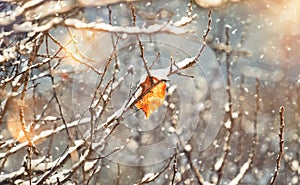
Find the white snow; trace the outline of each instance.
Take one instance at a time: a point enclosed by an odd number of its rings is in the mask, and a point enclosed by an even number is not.
[[[124,111],[130,107],[127,106],[130,106],[130,102],[128,105],[127,102],[125,102],[121,108],[116,111],[105,120],[107,121],[103,123],[96,128],[96,130],[98,130],[102,128],[107,125],[107,124],[112,122],[118,118],[120,118],[124,112]]]
[[[230,110],[229,104],[230,106],[229,102],[226,102],[224,106],[226,112],[229,112]]]
[[[21,79],[22,75],[21,74],[17,76],[12,82],[12,86],[14,87],[18,84],[20,79]]]
[[[240,171],[238,175],[227,184],[230,185],[238,185],[241,180],[245,175],[250,166],[252,160],[251,159],[250,157],[243,165],[240,169]]]
[[[43,131],[38,135],[33,137],[32,140],[34,142],[35,142],[41,139],[48,137],[52,135],[60,132],[65,129],[65,125],[61,125],[54,130],[49,130]],[[29,144],[26,142],[22,142],[24,143],[20,143],[4,153],[0,153],[0,159],[2,159],[8,155],[14,153],[23,148],[27,146]],[[80,120],[76,120],[72,122],[67,124],[68,129],[69,128],[79,125],[83,124],[90,123],[90,117],[85,117],[87,118],[83,118]]]
[[[214,7],[218,6],[222,4],[224,0],[195,0],[196,3],[200,6],[205,8]]]
[[[148,182],[156,178],[158,174],[159,173],[153,174],[155,173],[149,173],[145,174],[141,181],[142,182]]]
[[[6,48],[5,47],[2,51],[2,55],[0,55],[0,63],[11,59],[15,59],[17,55],[16,51],[16,47],[14,46]]]
[[[38,26],[39,25],[32,25],[32,22],[25,22],[21,24],[14,24],[13,28],[14,28],[15,31],[24,32],[42,32],[48,30],[54,26],[55,25],[61,23],[64,19],[61,17],[56,17],[49,20],[48,20],[46,24]]]
[[[114,89],[118,87],[124,80],[124,77],[120,77],[116,83],[115,81],[112,85],[112,89]]]
[[[225,28],[232,29],[232,26],[228,24],[227,25],[226,23]]]
[[[97,22],[86,23],[76,19],[69,18],[64,21],[65,25],[79,29],[85,29],[101,31],[109,32],[113,33],[117,33],[138,34],[151,34],[160,32],[164,32],[176,34],[185,34],[191,32],[191,31],[178,27],[172,25],[168,23],[160,24],[154,24],[147,27],[141,27],[143,28],[138,27],[120,26],[114,26],[104,23],[95,23]]]
[[[15,178],[17,176],[21,175],[25,173],[25,167],[21,167],[18,171],[15,171],[11,173],[7,174],[1,174],[0,177],[0,182],[6,181],[7,180]]]
[[[183,17],[178,21],[174,23],[172,24],[177,27],[186,25],[192,22],[192,20],[196,18],[197,16],[197,14],[192,15],[194,16],[184,17]]]
[[[48,116],[43,119],[46,121],[54,121],[58,119],[57,117],[52,116]]]
[[[72,9],[74,6],[74,5],[73,1],[69,0],[64,0],[66,1],[46,1],[41,5],[29,10],[25,12],[25,16],[27,21],[32,21],[44,18],[45,17],[50,15],[63,13],[68,11]]]
[[[294,159],[291,163],[291,167],[293,171],[299,171],[300,173],[300,168],[299,161],[295,160]]]
[[[180,62],[176,63],[176,65],[177,67],[182,68],[189,65],[189,64],[194,62],[195,61],[195,57],[191,57],[193,58],[186,58]]]
[[[169,68],[166,68],[162,69],[150,70],[151,77],[152,76],[153,76],[160,80],[168,80],[168,75],[170,71]],[[145,78],[145,76],[143,80],[144,82]]]
[[[232,124],[230,120],[231,119],[227,119],[227,120],[224,124],[225,128],[230,129],[231,128],[231,124]]]
[[[223,153],[220,159],[216,161],[216,162],[214,166],[215,171],[218,171],[221,167],[223,163],[224,159],[224,157],[225,153]]]
[[[17,17],[21,15],[25,10],[31,7],[33,7],[39,4],[40,3],[41,3],[45,0],[34,0],[30,1],[26,1],[23,6],[20,6],[18,7],[8,15],[4,17],[0,17],[0,25],[8,25],[14,22],[15,22],[16,18]]]
[[[76,3],[77,3],[81,6],[87,7],[94,6],[105,6],[109,4],[114,4],[120,2],[128,2],[139,1],[137,0],[77,0]],[[119,5],[122,6],[122,3]]]
[[[168,128],[169,133],[173,133],[177,130],[175,128],[171,126],[171,127]]]
[[[94,160],[92,161],[86,161],[84,164],[84,171],[88,171],[92,169],[96,164],[98,161],[99,160]]]
[[[192,148],[193,147],[189,144],[187,144],[184,146],[184,150],[188,152],[191,152]]]
[[[233,112],[232,114],[232,118],[235,118],[233,119],[238,118],[239,114],[239,112]]]
[[[177,85],[173,85],[169,87],[168,90],[168,95],[172,95],[173,93],[173,91],[174,93],[177,88]]]

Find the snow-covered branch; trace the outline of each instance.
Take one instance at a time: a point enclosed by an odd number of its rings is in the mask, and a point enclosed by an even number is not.
[[[179,27],[175,26],[175,25],[168,22],[166,22],[162,24],[153,24],[147,27],[124,26],[113,26],[109,24],[92,22],[88,23],[83,22],[77,19],[69,18],[64,21],[64,24],[69,27],[73,27],[73,28],[86,30],[99,31],[115,33],[139,34],[150,34],[161,33],[182,34],[190,33],[193,31]]]
[[[53,130],[47,130],[43,131],[38,135],[37,135],[32,138],[32,142],[34,143],[53,135],[59,133],[64,130],[65,130],[65,126],[63,125],[60,126]],[[11,148],[7,151],[4,153],[0,153],[0,159],[2,159],[24,148],[28,145],[27,141],[25,141],[25,142],[17,144],[17,145]],[[67,123],[67,128],[71,128],[76,126],[86,124],[90,122],[90,118],[88,117],[84,118],[81,119],[77,120],[76,120],[70,123]]]
[[[43,0],[31,0],[33,1],[28,1],[21,6],[19,6],[14,10],[8,14],[6,15],[2,15],[0,18],[0,25],[4,26],[7,25],[11,24],[15,22],[17,17],[23,14],[27,9],[37,6],[45,1]]]

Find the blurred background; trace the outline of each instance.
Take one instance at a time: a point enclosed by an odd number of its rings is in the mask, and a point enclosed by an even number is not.
[[[284,153],[280,162],[281,166],[275,184],[299,184],[300,180],[300,125],[299,121],[300,101],[299,91],[300,85],[299,66],[300,28],[300,0],[197,0],[193,1],[173,0],[128,0],[96,1],[66,0],[64,1],[0,1],[0,104],[0,184],[60,184],[249,184],[269,184],[274,175],[280,149],[279,143],[280,119],[279,110],[281,106],[285,107]],[[129,96],[139,84],[140,77],[146,72],[140,59],[140,52],[136,35],[127,33],[133,21],[132,8],[134,6],[137,26],[143,28],[155,24],[174,23],[191,19],[179,27],[190,32],[186,34],[158,33],[140,35],[145,47],[145,56],[148,61],[155,61],[157,53],[162,53],[152,69],[168,68],[171,56],[177,62],[196,55],[202,45],[202,36],[207,30],[209,9],[211,12],[211,29],[206,38],[207,45],[196,67],[182,72],[195,78],[184,78],[180,75],[170,78],[167,84],[167,94],[165,102],[148,120],[144,120],[143,113],[135,108],[130,109],[120,116],[112,120],[113,124],[106,130],[101,127],[103,123],[115,116]],[[122,148],[124,144],[130,146],[157,144],[154,151],[143,152],[130,148],[122,155]],[[27,129],[31,136],[26,138],[20,121],[19,108],[24,107]],[[151,160],[142,165],[138,165],[140,158],[148,156]],[[170,138],[170,146],[158,144],[166,138]],[[67,19],[79,20],[81,24],[68,24]],[[122,161],[125,154],[134,166]],[[100,23],[105,23],[105,29],[94,29]],[[211,138],[205,147],[201,145],[205,138]],[[34,141],[35,146],[30,146],[29,139]],[[83,29],[84,23],[92,23]],[[33,153],[35,149],[39,151],[38,155]],[[24,88],[26,96],[22,98]],[[110,153],[116,149],[116,154]],[[116,29],[109,29],[109,25]]]

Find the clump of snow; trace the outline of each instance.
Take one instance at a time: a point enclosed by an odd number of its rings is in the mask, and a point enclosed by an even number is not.
[[[54,121],[58,119],[57,117],[52,116],[48,116],[43,119],[46,121]]]
[[[229,112],[230,110],[230,105],[229,107],[230,103],[228,101],[224,106],[226,112]]]
[[[173,133],[177,130],[175,128],[171,126],[172,127],[169,127],[168,131],[171,133]]]
[[[215,165],[214,166],[215,171],[218,171],[221,167],[223,163],[224,159],[224,153],[223,153],[220,159],[216,161]]]
[[[225,3],[227,3],[227,1],[236,2],[240,1],[238,0],[195,0],[195,3],[200,6],[204,8],[208,8],[221,6]]]
[[[177,67],[179,68],[183,68],[189,65],[194,62],[196,58],[194,57],[190,58],[186,58],[183,60],[177,63],[176,64]]]
[[[193,14],[195,15],[187,17],[182,17],[181,20],[178,21],[173,24],[174,26],[178,27],[179,26],[183,26],[188,24],[192,22],[192,20],[196,18],[197,16],[197,14]]]
[[[229,118],[224,124],[225,128],[230,129],[231,128],[231,124],[232,124]]]
[[[225,1],[223,0],[195,0],[195,3],[202,7],[206,8],[219,6]]]
[[[63,13],[68,11],[72,9],[74,7],[74,3],[71,1],[46,1],[41,5],[27,11],[26,10],[25,16],[27,21],[32,21],[36,20],[41,19],[50,15]]]
[[[24,32],[41,32],[49,30],[51,28],[55,25],[61,23],[64,19],[61,17],[55,17],[48,21],[47,22],[46,24],[42,25],[35,25],[31,23],[33,22],[25,22],[21,24],[14,24],[14,29],[15,31]]]
[[[44,1],[45,0],[34,0],[30,1],[26,1],[23,5],[24,6],[19,6],[13,11],[9,13],[10,14],[2,17],[0,17],[0,25],[5,25],[3,26],[11,24],[16,21],[16,18],[21,15],[22,15],[25,10],[30,8],[36,6]]]
[[[187,144],[184,146],[184,150],[187,152],[191,152],[192,148],[193,147],[189,144]]]
[[[109,4],[112,4],[120,2],[133,2],[138,0],[99,0],[101,1],[93,0],[77,0],[77,3],[81,6],[85,7],[96,6],[105,6]]]
[[[2,55],[0,55],[0,63],[6,61],[13,59],[15,59],[17,55],[16,49],[18,49],[14,46],[6,48],[5,47],[2,51]]]
[[[232,180],[227,184],[229,185],[238,185],[241,180],[245,175],[249,168],[252,160],[249,158],[243,165],[240,169],[240,171],[238,175]]]
[[[169,87],[168,90],[168,95],[172,95],[173,93],[173,91],[174,93],[177,88],[177,85],[173,85]]]
[[[238,118],[239,114],[239,112],[233,112],[232,114],[232,118],[235,118],[233,119]]]
[[[156,178],[157,176],[157,174],[152,173],[148,173],[146,174],[145,174],[141,181],[144,182],[150,181]]]

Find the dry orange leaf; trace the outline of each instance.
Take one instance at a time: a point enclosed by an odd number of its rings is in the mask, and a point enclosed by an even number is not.
[[[158,78],[147,76],[146,80],[142,83],[139,85],[142,87],[142,91],[141,95],[145,95],[134,105],[139,109],[142,109],[145,114],[147,119],[148,119],[151,114],[160,106],[161,106],[163,102],[165,97],[166,83],[157,79]],[[151,79],[152,77],[152,81],[151,83]]]

